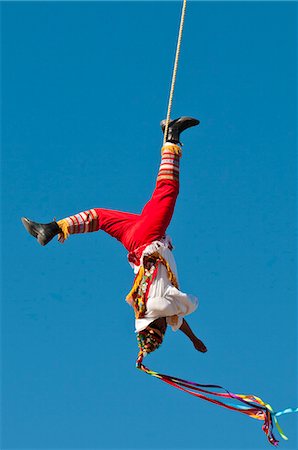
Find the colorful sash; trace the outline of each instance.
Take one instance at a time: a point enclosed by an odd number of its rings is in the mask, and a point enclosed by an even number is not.
[[[146,305],[149,293],[150,288],[157,275],[158,271],[159,264],[163,264],[165,266],[170,281],[174,287],[178,288],[178,283],[174,274],[170,267],[169,263],[158,252],[154,252],[144,258],[143,266],[140,266],[138,273],[135,278],[132,289],[127,296],[126,300],[129,304],[133,306],[136,318],[138,319],[144,317],[146,313]]]

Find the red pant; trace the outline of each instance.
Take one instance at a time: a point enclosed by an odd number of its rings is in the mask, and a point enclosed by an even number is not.
[[[92,231],[96,231],[100,229],[119,240],[130,253],[138,248],[155,240],[159,240],[164,236],[173,214],[175,205],[179,190],[179,162],[181,149],[177,146],[172,144],[166,144],[163,148],[162,158],[157,178],[156,186],[151,198],[140,214],[135,214],[114,210],[99,208],[95,208],[63,219],[67,224],[69,234],[83,233]]]
[[[164,148],[160,167],[158,173],[156,186],[152,196],[145,206],[140,214],[135,214],[98,208],[95,209],[99,218],[99,229],[103,230],[120,241],[129,252],[130,252],[143,245],[162,238],[165,234],[171,220],[179,190],[179,155],[175,154],[173,150],[180,151],[179,147],[174,146]]]
[[[107,209],[95,208],[99,218],[99,228],[120,241],[129,252],[130,252],[143,245],[162,238],[165,234],[167,228],[170,223],[174,210],[176,200],[179,190],[179,182],[172,180],[160,180],[157,184],[152,196],[140,214],[134,214]]]

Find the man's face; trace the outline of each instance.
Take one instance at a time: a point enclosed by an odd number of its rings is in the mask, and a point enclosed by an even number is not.
[[[159,330],[162,334],[165,334],[167,326],[166,318],[165,317],[161,317],[152,322],[148,327],[149,328],[155,329]]]

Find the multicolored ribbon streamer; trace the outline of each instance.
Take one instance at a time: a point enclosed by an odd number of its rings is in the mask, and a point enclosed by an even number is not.
[[[150,375],[160,379],[162,381],[176,388],[194,396],[218,405],[247,415],[253,418],[264,421],[262,428],[267,436],[268,440],[272,445],[277,446],[279,441],[273,436],[273,425],[275,424],[278,431],[281,437],[286,440],[288,439],[283,432],[276,418],[284,414],[298,412],[298,408],[288,408],[281,411],[275,412],[270,405],[255,395],[236,394],[232,393],[222,386],[216,385],[208,385],[200,384],[152,371],[142,364],[143,355],[139,354],[137,361],[136,367],[141,370]],[[227,401],[226,399],[232,399],[241,403],[232,403]],[[224,391],[222,392],[213,391],[213,389]],[[219,397],[221,401],[211,397]]]

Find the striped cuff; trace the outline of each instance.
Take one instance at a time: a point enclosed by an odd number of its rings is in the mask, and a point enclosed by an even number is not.
[[[166,143],[162,148],[162,158],[158,174],[157,181],[164,180],[172,180],[179,181],[179,163],[181,155],[181,148],[174,144],[170,143]]]
[[[59,227],[60,227],[62,232],[59,236],[59,241],[62,242],[67,238],[69,234],[73,234],[86,233],[96,231],[99,229],[99,218],[97,213],[95,209],[91,209],[86,211],[78,213],[78,214],[67,217],[57,222]]]

